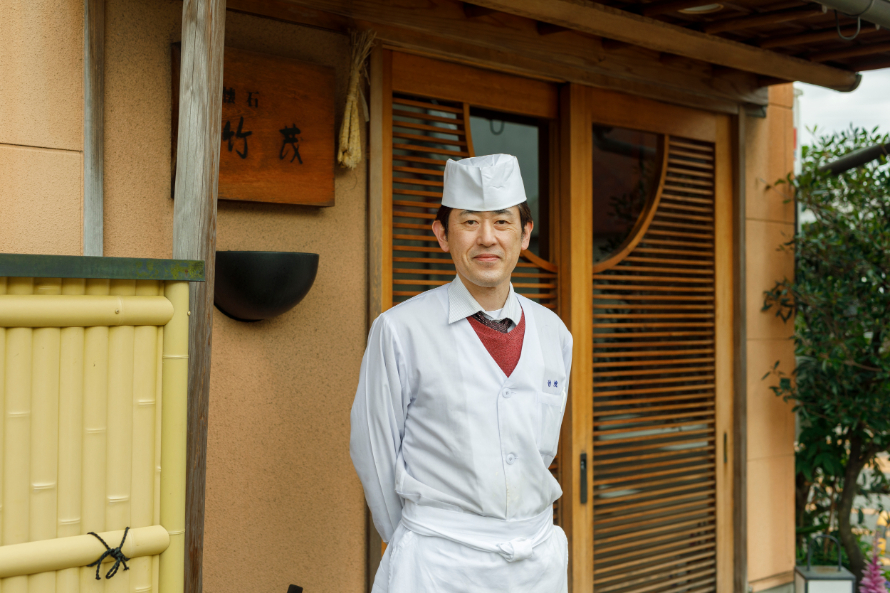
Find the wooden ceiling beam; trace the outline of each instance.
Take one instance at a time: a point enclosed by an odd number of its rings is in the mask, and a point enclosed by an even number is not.
[[[826,29],[804,33],[771,37],[759,41],[757,44],[760,48],[768,49],[806,44],[839,39],[836,26]],[[857,26],[841,27],[841,33],[847,37],[851,37],[857,34]],[[858,36],[870,35],[880,32],[877,28],[867,26],[860,29]]]
[[[656,0],[658,1],[648,3],[641,6],[635,12],[646,17],[653,17],[659,15],[691,8],[713,4],[713,0]]]
[[[539,35],[549,35],[563,32],[570,31],[570,29],[561,26],[539,21],[536,21],[536,29]]]
[[[602,38],[601,43],[602,49],[608,52],[612,52],[632,47],[632,45],[625,42],[607,38]]]
[[[705,24],[701,29],[707,34],[713,34],[734,31],[779,23],[810,18],[824,14],[821,8],[815,8],[805,7],[771,12],[738,18],[726,19]]]
[[[463,13],[462,4],[453,0],[422,0],[393,2],[386,0],[237,0],[242,10],[253,4],[252,12],[260,14],[265,10],[274,19],[279,3],[297,7],[300,19],[312,9],[330,17],[337,16],[376,30],[379,38],[391,47],[409,49],[413,52],[544,79],[567,81],[599,87],[617,89],[649,98],[728,113],[738,113],[739,103],[762,105],[769,101],[766,89],[759,88],[755,75],[740,72],[732,78],[712,78],[707,64],[692,59],[676,67],[669,67],[658,62],[658,53],[636,46],[629,46],[623,51],[611,53],[602,50],[599,38],[573,30],[556,35],[543,36],[537,33],[536,20],[505,13],[498,14],[496,23],[489,19],[468,19]]]
[[[572,67],[561,62],[524,56],[509,49],[498,50],[479,46],[471,46],[459,41],[397,27],[358,20],[354,23],[361,29],[373,28],[387,47],[429,57],[453,61],[469,65],[557,82],[572,82],[598,88],[611,90],[668,103],[728,114],[737,114],[741,105],[765,106],[768,102],[767,88],[758,88],[756,92],[745,92],[746,101],[709,94],[699,87],[689,86],[682,89],[667,85],[658,80],[638,80],[622,79],[597,71]],[[719,80],[719,84],[732,85],[731,81]]]
[[[355,27],[353,20],[343,16],[305,6],[286,0],[226,0],[226,11],[252,15],[334,32],[347,35],[350,29]]]
[[[679,56],[675,54],[665,53],[661,53],[659,56],[659,62],[667,66],[675,66],[687,63],[689,59],[683,56]]]
[[[815,63],[680,27],[585,0],[475,0],[477,4],[505,12],[570,28],[602,37],[615,39],[657,51],[680,55],[765,76],[801,81],[841,91],[852,91],[858,86],[860,78],[854,72]]]
[[[711,69],[712,76],[719,77],[724,77],[733,74],[737,70],[724,66],[714,65]]]
[[[793,81],[783,79],[768,77],[758,77],[758,82],[761,86],[766,87],[772,86],[780,84],[786,84]]]
[[[473,4],[467,2],[463,2],[463,13],[469,18],[476,18],[486,16],[499,11],[493,9]]]
[[[890,42],[883,42],[874,44],[860,45],[837,50],[819,52],[809,55],[809,59],[815,62],[820,62],[872,55],[880,53],[890,52]]]
[[[854,65],[858,71],[868,71],[886,68],[890,68],[890,57],[885,59],[863,61],[854,63]]]

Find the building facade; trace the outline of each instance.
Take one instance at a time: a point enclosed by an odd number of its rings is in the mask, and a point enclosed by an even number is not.
[[[794,418],[790,405],[775,397],[762,377],[776,361],[793,368],[792,326],[761,310],[763,292],[793,273],[793,256],[778,248],[794,234],[794,200],[773,182],[793,170],[793,88],[744,71],[722,72],[703,55],[698,62],[552,25],[552,30],[528,15],[446,0],[424,3],[229,0],[225,21],[225,46],[332,68],[338,129],[348,90],[351,28],[376,30],[365,88],[369,118],[360,129],[366,156],[356,169],[335,169],[333,207],[219,200],[216,215],[217,250],[300,251],[320,254],[318,277],[305,300],[283,316],[250,325],[214,312],[202,567],[204,592],[285,591],[290,583],[312,591],[366,591],[381,550],[348,454],[349,414],[369,324],[384,309],[451,278],[426,230],[440,197],[442,159],[498,152],[518,154],[537,221],[534,239],[513,280],[517,290],[557,311],[575,336],[575,369],[555,472],[565,492],[554,513],[570,538],[572,588],[576,591],[781,591],[791,582],[794,563]],[[83,255],[90,188],[85,162],[98,157],[85,142],[85,74],[89,69],[83,0],[34,0],[3,4],[0,127],[0,253]],[[103,35],[102,254],[113,257],[170,258],[173,254],[173,52],[182,35],[183,3],[177,0],[104,0]]]

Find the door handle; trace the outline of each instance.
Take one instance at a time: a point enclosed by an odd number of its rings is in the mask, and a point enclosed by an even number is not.
[[[588,500],[587,471],[587,453],[580,453],[580,504],[586,504]]]

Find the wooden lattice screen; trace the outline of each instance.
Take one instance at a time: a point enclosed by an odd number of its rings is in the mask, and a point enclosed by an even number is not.
[[[392,241],[391,250],[392,272],[392,305],[397,304],[431,288],[449,283],[455,275],[455,268],[449,255],[441,251],[431,227],[442,198],[444,168],[446,160],[474,156],[468,104],[393,93],[391,114],[392,170]],[[536,301],[548,308],[555,309],[557,301],[558,271],[555,265],[525,250],[511,279],[516,292]],[[558,461],[554,460],[551,470],[559,479]]]
[[[450,158],[458,159],[474,156],[469,120],[469,104],[427,99],[395,94],[392,99],[393,243],[393,300],[395,304],[432,287],[447,284],[456,274],[450,257],[440,249],[430,227],[441,201],[445,161]],[[550,308],[555,308],[557,292],[557,267],[525,250],[513,276],[514,290]]]
[[[714,175],[715,153],[714,144],[672,137],[665,139],[665,158],[658,191],[641,219],[637,235],[618,256],[593,268],[594,359],[593,420],[594,590],[598,593],[682,592],[699,593],[716,591],[716,503],[715,358]]]

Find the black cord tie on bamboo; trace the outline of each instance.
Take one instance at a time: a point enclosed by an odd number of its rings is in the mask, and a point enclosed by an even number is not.
[[[111,549],[106,542],[95,532],[89,532],[88,535],[92,535],[98,539],[105,547],[106,551],[102,553],[98,560],[86,566],[89,567],[96,566],[96,580],[101,580],[100,573],[101,563],[108,557],[114,558],[115,562],[106,574],[105,578],[110,580],[116,573],[122,563],[125,571],[130,569],[125,562],[130,559],[123,554],[122,549],[128,533],[129,527],[126,527],[121,541],[119,546]]]

